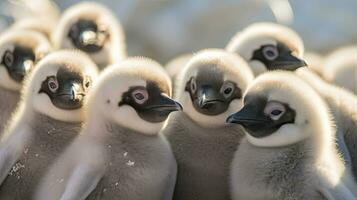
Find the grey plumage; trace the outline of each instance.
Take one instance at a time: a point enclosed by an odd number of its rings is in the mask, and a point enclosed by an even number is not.
[[[28,134],[33,136],[26,146],[22,154],[0,187],[0,199],[31,199],[34,194],[35,189],[39,182],[41,177],[43,176],[50,163],[52,163],[60,154],[64,149],[76,136],[80,129],[80,123],[74,123],[58,121],[42,114],[36,113],[32,120]]]
[[[262,200],[260,199],[271,200],[282,199],[286,200],[299,199],[324,199],[313,184],[317,177],[313,172],[313,168],[308,163],[313,163],[313,157],[310,153],[309,145],[312,145],[310,141],[305,141],[289,146],[269,149],[257,147],[249,143],[245,137],[242,141],[236,154],[232,166],[232,179],[234,187],[233,191],[239,188],[235,195],[237,199]]]
[[[2,134],[8,120],[10,119],[11,115],[15,109],[20,97],[20,93],[18,91],[14,91],[3,88],[0,87],[0,112],[1,110],[0,119],[0,138]]]
[[[178,200],[192,199],[203,200],[209,200],[230,199],[229,190],[229,170],[231,161],[234,153],[244,133],[239,126],[230,126],[215,128],[204,128],[194,122],[184,113],[174,113],[170,116],[168,126],[161,132],[167,136],[172,148],[178,164],[178,175],[173,199]]]
[[[105,150],[108,157],[106,164],[105,174],[91,194],[87,198],[88,200],[101,199],[113,199],[114,196],[117,199],[144,200],[149,199],[153,200],[158,199],[169,200],[174,188],[169,186],[175,186],[176,174],[176,163],[172,155],[170,147],[165,138],[161,135],[148,136],[133,130],[126,129],[113,124],[108,124],[108,128],[104,134],[109,136],[105,142],[101,144]]]

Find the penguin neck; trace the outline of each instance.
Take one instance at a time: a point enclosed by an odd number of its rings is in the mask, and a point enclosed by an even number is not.
[[[20,98],[20,93],[17,91],[9,90],[5,88],[1,87],[0,88],[0,109],[1,111],[5,111],[7,110],[12,111],[16,106]]]
[[[143,137],[157,137],[158,135],[159,134],[151,135],[147,135],[138,131],[128,128],[119,125],[114,122],[101,118],[96,120],[97,121],[89,120],[84,126],[83,132],[88,135],[95,138],[100,141],[105,142],[106,140],[110,140],[114,138],[119,139],[133,137],[131,138],[140,137],[142,138],[138,140],[142,140]]]

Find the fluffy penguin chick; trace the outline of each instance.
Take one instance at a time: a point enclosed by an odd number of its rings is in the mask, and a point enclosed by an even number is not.
[[[272,23],[255,23],[244,29],[231,39],[226,48],[230,52],[235,52],[244,58],[252,69],[255,75],[258,75],[267,71],[280,69],[292,71],[298,68],[307,65],[302,58],[304,51],[303,42],[296,32],[287,27]]]
[[[88,110],[81,136],[76,140],[53,166],[41,184],[37,199],[71,199],[75,200],[88,199],[94,199],[167,200],[172,199],[172,195],[176,177],[176,162],[170,148],[169,144],[164,137],[158,133],[170,113],[182,109],[180,105],[169,97],[171,95],[170,80],[164,69],[157,63],[145,58],[131,58],[120,63],[107,68],[101,75],[88,98]],[[59,179],[64,180],[59,183]]]
[[[0,150],[0,180],[2,183],[0,187],[0,199],[32,199],[34,194],[35,189],[39,182],[45,171],[54,160],[74,138],[79,132],[82,119],[82,107],[84,98],[90,87],[97,73],[97,69],[94,63],[89,57],[79,52],[65,51],[60,51],[50,54],[40,61],[34,70],[28,78],[22,92],[22,100],[13,116],[9,122],[9,126],[1,139]]]
[[[357,188],[348,170],[345,170],[344,164],[336,149],[333,126],[330,120],[327,107],[317,93],[305,83],[290,72],[271,72],[260,76],[251,84],[244,98],[244,107],[238,112],[228,117],[227,122],[242,125],[246,131],[246,137],[242,140],[234,157],[231,172],[231,188],[234,199],[265,199],[269,200],[282,199],[345,199],[356,199],[348,188]]]
[[[20,0],[15,3],[10,4],[11,13],[15,19],[15,23],[9,28],[16,29],[20,29],[31,30],[36,31],[45,35],[49,39],[55,27],[58,23],[59,18],[60,14],[60,10],[54,2],[50,0]]]
[[[178,175],[174,195],[175,200],[195,199],[216,200],[225,200],[230,199],[229,194],[229,183],[228,178],[229,170],[229,166],[241,137],[244,135],[243,130],[234,126],[227,126],[224,121],[231,113],[240,109],[242,105],[241,98],[249,82],[253,80],[253,75],[246,62],[241,58],[234,54],[226,52],[222,50],[211,49],[201,51],[194,55],[177,79],[176,97],[182,104],[184,108],[184,112],[174,113],[170,117],[167,125],[163,130],[171,145],[178,164]]]
[[[52,36],[52,41],[55,48],[75,48],[85,52],[91,56],[91,57],[97,64],[101,68],[105,67],[109,64],[117,62],[126,57],[126,51],[124,35],[121,25],[111,11],[102,5],[92,2],[84,2],[75,5],[67,9],[63,14],[57,27]]]
[[[337,130],[337,140],[340,150],[343,155],[347,166],[352,168],[355,180],[357,180],[357,117],[357,96],[346,90],[337,86],[328,83],[324,81],[319,77],[311,71],[306,68],[302,68],[296,71],[297,74],[312,87],[313,87],[318,94],[326,101],[329,106],[331,110],[336,124]]]
[[[50,51],[51,47],[47,39],[40,34],[32,31],[16,30],[3,32],[0,37],[0,112],[0,133],[2,134],[5,125],[15,108],[19,100],[23,80],[26,75],[29,74],[37,62],[42,59],[42,57]]]
[[[351,91],[357,96],[357,56],[356,58],[357,50],[357,46],[350,46],[343,48],[339,49],[333,52],[325,58],[323,76],[326,81],[347,89]]]

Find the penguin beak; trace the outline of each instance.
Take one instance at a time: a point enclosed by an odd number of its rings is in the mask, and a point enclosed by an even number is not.
[[[286,70],[293,71],[301,67],[307,66],[306,62],[303,60],[292,55],[293,54],[288,53],[280,56],[272,63],[274,69],[281,69]]]
[[[106,32],[96,32],[92,30],[86,30],[81,33],[80,38],[81,43],[86,46],[93,45],[99,46],[103,46],[105,42],[105,40],[107,36]]]
[[[230,124],[239,124],[243,126],[244,127],[261,126],[261,125],[266,123],[270,123],[270,119],[269,121],[264,115],[259,113],[257,108],[252,104],[247,104],[238,112],[231,115],[226,119],[226,122]]]
[[[79,84],[74,82],[70,82],[63,85],[61,93],[59,94],[62,102],[63,102],[63,108],[70,109],[75,109],[81,107],[85,94],[83,87]]]
[[[212,108],[215,104],[222,102],[221,98],[217,92],[213,89],[209,87],[203,87],[199,92],[198,102],[198,106],[202,109],[208,109]]]
[[[180,111],[183,109],[181,104],[178,102],[170,98],[166,95],[164,94],[160,94],[159,98],[158,98],[149,106],[146,108],[154,111],[163,113],[168,114],[175,111]]]
[[[18,66],[14,70],[9,73],[11,73],[11,77],[16,81],[20,83],[21,83],[28,72],[33,68],[34,64],[32,60],[28,59],[27,59],[22,62],[18,64]]]

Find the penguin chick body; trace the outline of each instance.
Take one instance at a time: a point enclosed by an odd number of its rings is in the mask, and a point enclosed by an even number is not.
[[[16,30],[8,30],[1,34],[0,39],[0,111],[1,109],[0,118],[0,137],[2,134],[5,126],[20,99],[20,91],[22,87],[24,78],[31,72],[34,67],[43,57],[45,55],[51,51],[51,47],[48,40],[40,34],[32,31]]]
[[[145,58],[130,58],[122,62],[107,68],[101,75],[96,85],[88,98],[88,110],[81,134],[52,167],[44,179],[38,192],[37,199],[71,199],[75,200],[86,199],[99,199],[162,200],[171,200],[176,177],[176,163],[168,142],[162,135],[158,133],[167,117],[173,111],[181,110],[181,106],[169,97],[171,93],[169,77],[161,66],[155,62]],[[63,178],[63,182],[58,182],[58,178]]]
[[[22,100],[13,116],[9,122],[9,125],[1,139],[0,148],[0,199],[33,199],[36,188],[45,172],[50,165],[60,154],[65,148],[77,135],[81,127],[83,104],[84,99],[97,73],[97,69],[94,63],[85,55],[79,52],[67,51],[58,51],[47,56],[39,62],[34,71],[26,80],[26,84],[22,91]]]
[[[162,130],[163,134],[167,136],[172,148],[178,164],[178,175],[173,199],[178,200],[190,199],[221,200],[225,200],[230,199],[229,190],[229,181],[228,179],[230,163],[241,138],[244,134],[241,128],[234,126],[226,126],[225,120],[230,113],[240,109],[242,95],[251,80],[253,80],[253,75],[246,62],[241,58],[234,54],[216,49],[210,49],[201,51],[194,55],[183,70],[179,75],[177,80],[176,97],[183,105],[184,109],[184,113],[173,113],[169,118],[167,126]]]
[[[357,150],[356,146],[357,140],[357,97],[350,92],[344,89],[334,85],[328,83],[323,80],[311,71],[307,69],[300,69],[296,72],[298,76],[306,82],[325,100],[329,107],[333,115],[336,126],[337,141],[341,152],[343,156],[348,167],[352,168],[355,179],[357,181]]]
[[[344,88],[352,92],[357,96],[357,60],[356,56],[357,52],[357,46],[349,46],[337,50],[333,52],[327,56],[324,62],[324,67],[323,76],[326,81],[336,85]]]
[[[244,98],[244,107],[238,112],[232,115],[227,119],[227,123],[239,124],[244,127],[246,134],[234,156],[231,172],[231,188],[234,199],[265,199],[269,200],[278,199],[357,199],[352,193],[357,184],[353,181],[349,170],[345,168],[343,161],[338,153],[334,142],[335,134],[332,123],[329,116],[327,107],[315,91],[291,72],[271,72],[260,76],[251,84]]]
[[[115,15],[107,8],[100,4],[92,2],[81,2],[65,10],[59,22],[59,23],[52,36],[53,47],[57,49],[63,48],[78,49],[90,55],[90,56],[100,68],[103,68],[110,64],[118,62],[126,57],[126,49],[124,33],[120,24],[117,20]]]
[[[226,47],[227,51],[236,53],[243,57],[253,71],[255,76],[270,70],[287,70],[292,71],[298,68],[306,65],[305,61],[303,60],[304,46],[302,41],[298,34],[289,28],[282,25],[271,23],[256,23],[247,27],[233,37]]]

